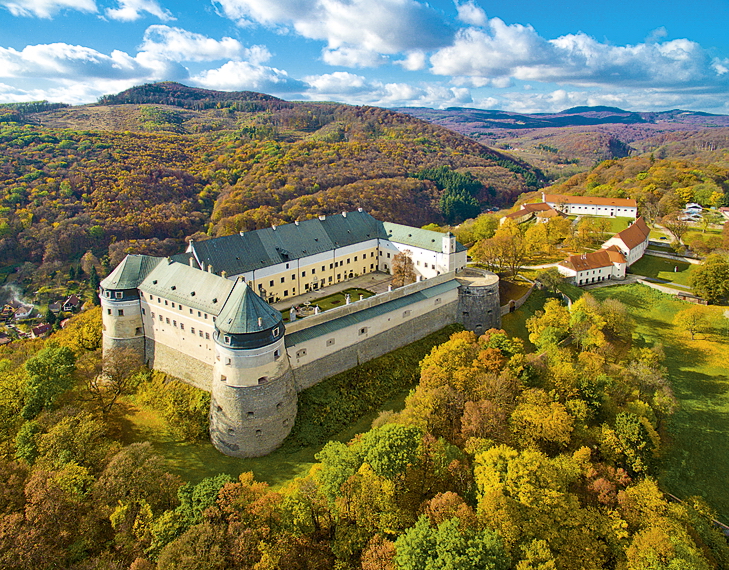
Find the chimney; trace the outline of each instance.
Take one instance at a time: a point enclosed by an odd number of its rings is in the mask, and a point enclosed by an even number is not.
[[[262,317],[258,317],[258,327],[261,328],[262,328],[263,324],[262,321]]]
[[[190,256],[189,261],[189,266],[191,267],[195,267],[195,258],[192,256]]]
[[[324,221],[326,218],[326,216],[324,215],[319,215],[318,217],[320,221]]]
[[[221,273],[221,277],[226,278],[227,278],[227,273],[226,271],[222,271]]]
[[[272,228],[275,232],[276,228],[276,225],[272,225]]]
[[[207,270],[209,273],[213,273],[213,267],[210,263],[210,266],[209,264]]]
[[[297,227],[299,225],[299,221],[298,220],[294,220],[296,221],[294,222]]]
[[[345,219],[347,217],[347,213],[348,212],[344,211],[343,210],[342,215]]]
[[[363,212],[363,208],[359,207],[358,209],[357,207],[357,211],[361,213]]]

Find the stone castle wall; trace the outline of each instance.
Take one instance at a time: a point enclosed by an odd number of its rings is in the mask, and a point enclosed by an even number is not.
[[[363,339],[355,344],[338,350],[303,366],[294,368],[294,375],[297,391],[301,391],[314,385],[322,380],[342,372],[423,338],[429,334],[457,321],[456,316],[457,302],[452,302],[429,311],[406,322],[373,336]]]
[[[203,362],[185,353],[148,338],[146,338],[141,350],[145,355],[145,362],[149,368],[160,371],[180,379],[198,388],[210,392],[213,373],[213,366]]]

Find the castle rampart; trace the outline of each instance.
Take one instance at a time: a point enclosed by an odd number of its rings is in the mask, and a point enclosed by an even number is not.
[[[464,270],[466,252],[453,236],[393,224],[383,225],[360,211],[325,224],[322,218],[269,230],[264,236],[228,236],[218,245],[206,242],[174,260],[130,255],[100,284],[104,314],[104,349],[132,345],[148,365],[211,392],[210,429],[212,443],[223,453],[239,457],[261,456],[277,448],[289,432],[296,417],[297,392],[312,386],[322,380],[415,341],[456,321],[479,333],[500,325],[498,277],[485,271]],[[282,316],[258,295],[270,293],[260,280],[278,280],[283,292],[310,290],[386,267],[390,270],[395,252],[411,249],[416,265],[417,282],[283,325]],[[265,264],[238,278],[230,278],[237,268],[252,267],[259,262],[240,261],[242,256],[271,257],[278,271],[267,276]],[[310,241],[290,244],[291,253],[280,237],[290,234]],[[254,244],[255,253],[230,249],[240,243]],[[316,250],[328,243],[343,255]],[[212,261],[231,270],[221,269],[218,276]],[[302,260],[317,261],[301,267]],[[324,261],[331,254],[331,267]]]

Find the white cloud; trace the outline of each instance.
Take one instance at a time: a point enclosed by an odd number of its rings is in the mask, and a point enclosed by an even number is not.
[[[416,50],[408,53],[406,59],[394,62],[400,65],[405,69],[411,71],[416,71],[424,69],[426,65],[426,53],[420,50]]]
[[[434,107],[463,106],[472,102],[469,89],[432,84],[416,85],[404,83],[385,83],[378,81],[368,81],[365,77],[345,72],[336,72],[331,74],[304,77],[310,87],[305,94],[310,100],[320,100],[324,99],[347,102],[351,104],[363,104],[387,107],[408,106],[425,106]]]
[[[168,10],[163,8],[154,0],[118,0],[119,8],[108,8],[105,12],[106,16],[112,19],[120,21],[135,21],[143,17],[144,12],[157,17],[163,21],[175,20],[174,16]]]
[[[230,37],[225,37],[219,41],[200,34],[188,31],[180,28],[163,25],[151,25],[145,32],[143,42],[139,49],[160,58],[168,59],[174,61],[206,61],[222,59],[237,59],[246,52],[240,42]],[[248,53],[253,53],[258,59],[263,58],[267,60],[270,56],[266,49],[256,46]]]
[[[272,27],[285,27],[306,38],[326,41],[329,52],[325,52],[325,58],[356,66],[362,66],[364,61],[374,61],[370,55],[368,60],[363,57],[364,53],[392,54],[413,50],[430,50],[448,45],[452,41],[453,31],[440,14],[425,4],[412,0],[312,0],[308,3],[297,0],[216,0],[223,10],[224,15],[242,24],[256,23]],[[343,47],[352,51],[340,51]]]
[[[340,47],[336,49],[325,49],[322,53],[322,60],[326,63],[333,66],[356,67],[376,67],[387,63],[388,59],[375,51],[367,49],[361,49],[350,47]]]
[[[486,14],[483,9],[471,0],[462,4],[456,3],[458,14],[458,18],[463,22],[475,26],[485,26],[488,21]]]
[[[248,62],[240,61],[230,61],[218,68],[204,71],[190,79],[192,83],[206,88],[225,90],[249,90],[270,93],[291,93],[301,91],[305,86],[302,82],[291,78],[285,71]]]
[[[468,28],[460,31],[453,45],[439,50],[431,56],[431,72],[441,75],[479,77],[493,79],[508,77],[531,81],[566,83],[583,86],[639,87],[648,88],[726,88],[729,84],[721,71],[727,67],[720,61],[711,59],[703,48],[697,43],[686,39],[621,46],[614,46],[599,42],[584,33],[570,34],[551,40],[543,39],[531,26],[509,25],[494,17],[484,29]]]
[[[15,16],[46,18],[51,18],[59,12],[63,10],[74,10],[91,13],[96,13],[97,11],[95,0],[0,0],[0,5],[4,6]]]

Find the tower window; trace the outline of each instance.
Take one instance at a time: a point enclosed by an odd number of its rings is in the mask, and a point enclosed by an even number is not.
[[[359,329],[359,335],[365,335],[367,332],[367,327],[363,327]]]
[[[224,375],[222,375],[221,374],[220,379],[222,382],[226,382],[227,381],[227,377]]]
[[[124,316],[124,312],[123,309],[118,309],[118,316]]]
[[[146,313],[146,312],[145,308],[142,308],[141,310],[143,315],[147,314]]]
[[[210,338],[210,336],[208,332],[206,332],[205,335],[206,340],[209,340]]]
[[[115,298],[120,299],[123,297],[123,293],[121,292],[115,292]]]
[[[225,337],[224,335],[224,343],[230,345],[231,343],[231,337],[226,335]]]
[[[108,314],[110,315],[112,314],[112,310],[110,309],[111,308],[107,309]]]
[[[274,351],[274,359],[276,360],[280,358],[280,349],[279,351],[278,349]]]
[[[279,329],[277,326],[274,330],[273,328],[273,336],[275,337],[279,335]]]

